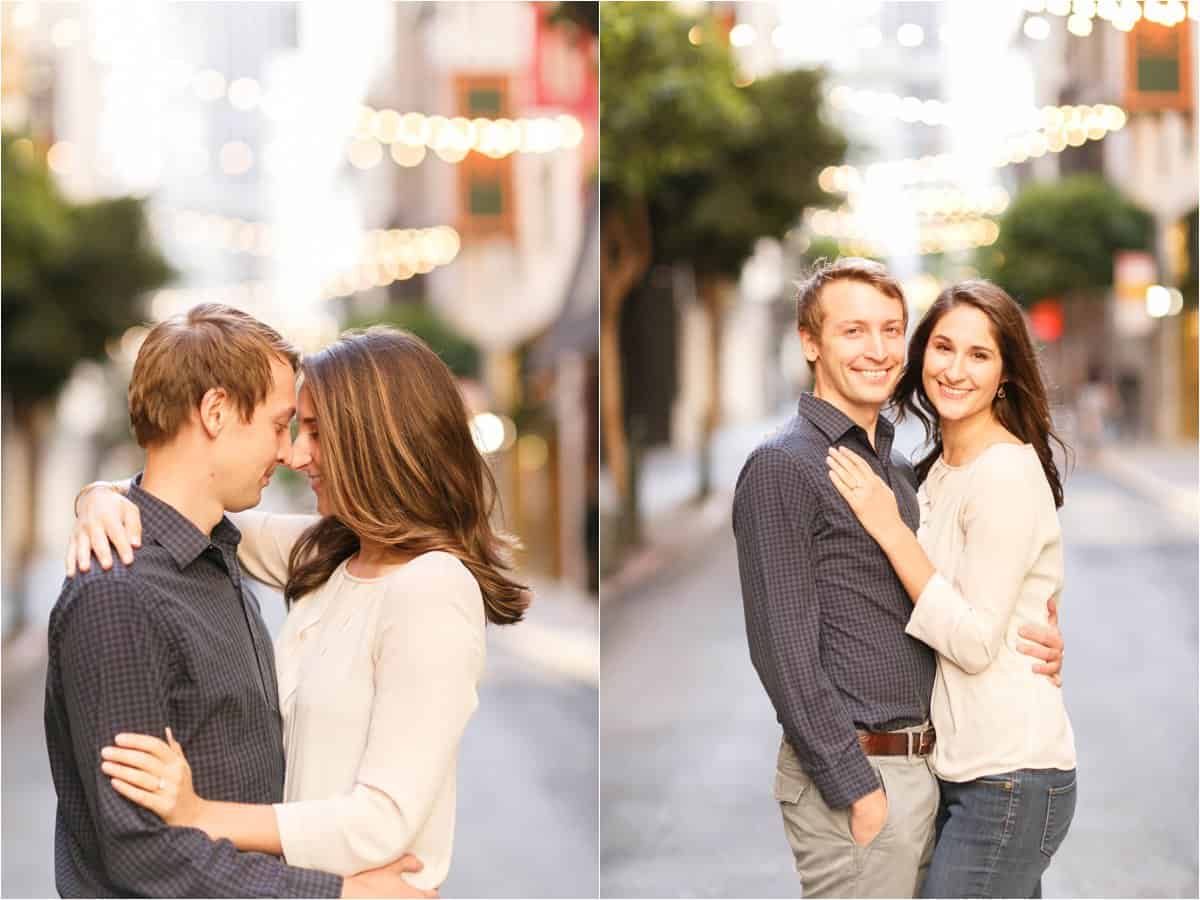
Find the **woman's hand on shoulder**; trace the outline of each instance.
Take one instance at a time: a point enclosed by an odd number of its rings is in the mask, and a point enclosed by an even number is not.
[[[112,552],[114,548],[125,565],[133,563],[133,549],[141,545],[141,528],[140,513],[136,505],[123,496],[114,486],[98,486],[86,491],[79,499],[76,522],[68,544],[65,560],[66,575],[69,579],[77,572],[89,572],[93,553],[103,570],[109,570],[113,564]]]

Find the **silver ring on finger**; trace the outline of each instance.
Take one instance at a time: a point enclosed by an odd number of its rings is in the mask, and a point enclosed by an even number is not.
[[[158,783],[156,788],[156,792],[161,792],[165,787],[165,780],[161,775],[158,780]]]

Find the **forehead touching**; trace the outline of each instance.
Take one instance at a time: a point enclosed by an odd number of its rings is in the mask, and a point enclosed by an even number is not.
[[[842,279],[824,286],[819,297],[826,325],[835,325],[852,321],[884,324],[895,322],[903,323],[905,319],[905,307],[901,300],[887,294],[870,284],[856,280]]]
[[[945,341],[966,348],[976,348],[999,351],[992,322],[982,311],[968,304],[960,304],[951,308],[936,322],[931,335],[931,340]]]
[[[295,374],[288,362],[278,359],[272,359],[271,364],[272,384],[264,405],[267,415],[273,420],[282,417],[289,420],[295,412]]]
[[[306,385],[301,384],[297,398],[297,416],[300,421],[308,420],[315,421],[316,417],[315,407],[312,401],[311,393]]]

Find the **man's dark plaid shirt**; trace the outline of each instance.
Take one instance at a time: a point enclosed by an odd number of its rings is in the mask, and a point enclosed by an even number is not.
[[[921,723],[927,719],[936,666],[933,651],[903,632],[913,606],[882,550],[863,528],[829,479],[826,458],[830,446],[847,447],[862,456],[893,489],[904,521],[915,531],[920,517],[911,466],[891,456],[894,426],[881,416],[877,421],[874,450],[864,430],[833,405],[804,393],[796,417],[752,452],[738,477],[733,514],[750,656],[792,747],[831,809],[844,807],[880,786],[856,739],[855,729],[887,730]]]
[[[168,827],[155,815],[118,795],[100,768],[100,750],[122,731],[161,736],[168,725],[187,753],[197,794],[211,800],[266,804],[282,801],[285,768],[271,640],[255,599],[243,584],[235,552],[241,535],[225,517],[213,530],[211,541],[175,509],[135,486],[128,496],[140,509],[144,539],[130,568],[117,559],[108,573],[96,566],[66,582],[50,619],[45,725],[52,774],[58,797],[55,842],[56,885],[61,896],[244,897],[337,897],[343,880],[331,874],[288,866],[271,855],[239,852],[228,840],[212,841],[200,830]]]

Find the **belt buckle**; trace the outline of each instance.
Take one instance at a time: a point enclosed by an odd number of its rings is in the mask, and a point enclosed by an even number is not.
[[[907,741],[907,760],[911,762],[914,752],[914,744],[915,746],[915,752],[919,753],[920,745],[920,733],[910,731],[905,733]]]

